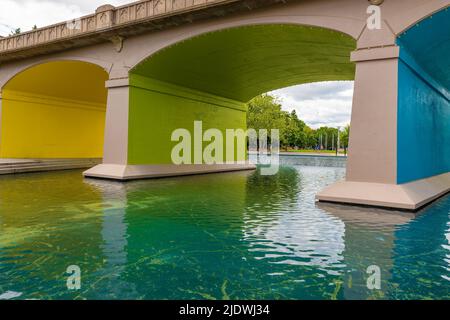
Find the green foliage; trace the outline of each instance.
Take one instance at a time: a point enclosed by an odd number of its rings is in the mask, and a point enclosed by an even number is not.
[[[12,31],[11,30],[10,36],[18,35],[21,34],[21,28],[18,28],[16,29]]]
[[[346,153],[347,150],[349,145],[350,126],[351,125],[347,125],[344,129],[340,134],[341,145],[342,145]]]
[[[275,97],[265,94],[257,97],[250,101],[247,116],[247,124],[249,128],[252,128],[258,131],[260,129],[265,129],[269,130],[268,134],[270,135],[270,129],[279,129],[280,133],[285,130],[286,124],[285,118],[284,111],[281,110],[281,105]]]
[[[338,130],[339,129],[327,127],[322,127],[316,130],[316,137],[317,135],[319,141],[319,145],[321,144],[322,148],[326,150],[334,150],[337,144]]]
[[[305,146],[307,141],[307,137],[304,130],[306,125],[303,121],[299,119],[294,109],[291,113],[284,112],[284,114],[286,125],[283,135],[285,144],[284,146],[293,147]]]
[[[343,146],[348,147],[349,143],[350,125],[347,125],[341,133],[341,139]]]
[[[247,126],[256,130],[263,129],[269,130],[269,137],[271,129],[280,129],[280,141],[282,149],[317,149],[317,148],[329,150],[335,149],[337,145],[338,135],[338,129],[334,128],[324,127],[315,130],[307,126],[304,121],[300,120],[296,114],[295,110],[290,113],[282,110],[281,103],[277,98],[267,94],[263,94],[250,101],[247,116]],[[340,147],[348,148],[349,125],[339,135],[341,142]]]

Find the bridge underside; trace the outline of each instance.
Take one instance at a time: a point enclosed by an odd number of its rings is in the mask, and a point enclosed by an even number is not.
[[[123,107],[128,110],[128,138],[122,145],[114,144],[114,156],[105,158],[105,163],[86,172],[85,176],[128,179],[235,170],[254,169],[255,166],[246,162],[246,145],[236,146],[237,156],[227,160],[226,143],[223,151],[225,164],[216,165],[198,164],[177,166],[172,164],[171,151],[178,141],[171,141],[171,135],[174,130],[181,128],[194,132],[194,121],[202,121],[203,131],[214,128],[219,130],[225,138],[227,129],[246,129],[247,102],[257,95],[279,88],[302,83],[329,80],[352,80],[354,76],[354,65],[350,61],[350,53],[355,47],[355,41],[350,37],[338,32],[321,28],[290,25],[261,25],[234,28],[205,34],[171,46],[155,53],[131,71],[128,79],[109,82],[109,94],[128,95]],[[108,106],[109,118],[124,119],[123,108],[117,104],[117,108]],[[195,161],[193,152],[190,163]]]
[[[104,84],[108,77],[107,73],[100,68],[86,63],[65,61],[42,64],[24,71],[9,81],[2,91],[2,97],[0,158],[102,158],[103,150],[103,137],[106,107],[106,91]]]

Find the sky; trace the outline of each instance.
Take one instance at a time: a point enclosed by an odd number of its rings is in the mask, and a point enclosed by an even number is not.
[[[315,129],[325,126],[332,127],[344,127],[350,123],[352,101],[353,95],[353,81],[335,81],[331,82],[319,82],[290,87],[271,92],[271,94],[278,97],[284,110],[289,111],[295,110],[299,118],[305,122],[309,126]]]
[[[353,82],[322,82],[285,88],[271,93],[279,97],[284,110],[289,111],[295,109],[300,118],[313,128],[324,126],[334,127],[347,125],[350,121],[350,117],[353,89]],[[35,25],[40,27],[76,18],[94,12],[96,8],[106,3],[117,6],[132,2],[131,0],[0,0],[0,36],[6,36],[13,30],[20,27],[22,31],[28,31]]]
[[[24,31],[29,31],[35,24],[39,27],[72,19],[94,12],[96,8],[107,3],[116,6],[132,2],[131,0],[0,0],[0,35],[5,36],[9,34],[12,29],[20,28]]]

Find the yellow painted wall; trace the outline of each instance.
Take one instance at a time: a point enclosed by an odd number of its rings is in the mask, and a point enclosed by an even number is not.
[[[106,103],[106,95],[105,82],[108,75],[100,68],[86,63],[78,62],[54,62],[37,66],[21,73],[10,81],[2,90],[2,115],[0,149],[0,158],[101,158],[103,154],[103,149]]]

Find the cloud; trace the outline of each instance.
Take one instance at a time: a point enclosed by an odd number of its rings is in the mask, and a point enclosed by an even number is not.
[[[6,36],[14,29],[19,28],[23,31],[29,30],[35,25],[41,27],[61,22],[95,12],[96,8],[107,3],[117,6],[132,2],[129,0],[41,0],[0,0],[0,35]]]
[[[318,128],[322,126],[336,127],[340,126],[342,127],[350,123],[351,111],[353,92],[353,81],[338,81],[334,82],[325,82],[313,83],[295,86],[282,89],[270,92],[279,98],[284,110],[289,111],[296,110],[298,116],[310,126],[313,128]]]

